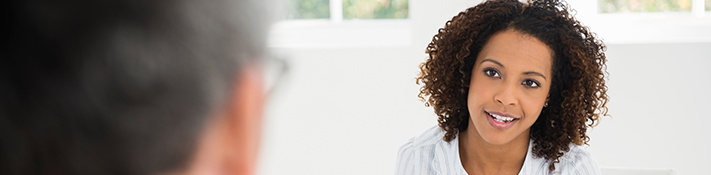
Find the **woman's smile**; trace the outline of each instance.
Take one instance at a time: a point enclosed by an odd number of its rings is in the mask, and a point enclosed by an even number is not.
[[[515,123],[521,119],[522,118],[517,118],[510,115],[500,113],[496,112],[490,112],[484,111],[488,117],[487,118],[490,125],[495,128],[501,130],[505,130],[509,128],[515,124]]]

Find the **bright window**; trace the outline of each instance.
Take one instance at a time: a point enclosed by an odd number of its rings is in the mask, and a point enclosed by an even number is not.
[[[408,19],[408,0],[343,0],[343,18],[346,19]]]
[[[704,11],[711,11],[711,0],[597,0],[597,13],[627,13],[650,12],[691,12],[698,16],[703,16]]]
[[[285,9],[286,11],[284,19],[331,19],[335,21],[339,21],[345,19],[407,19],[409,13],[408,0],[290,0]]]
[[[405,47],[410,45],[412,41],[412,29],[410,21],[410,5],[408,0],[287,0],[281,20],[273,25],[268,42],[269,47],[290,48],[317,48],[372,47]]]
[[[623,44],[636,43],[674,43],[707,42],[711,41],[711,10],[709,7],[711,0],[598,0],[594,1],[584,0],[567,0],[577,12],[575,17],[579,19],[593,31],[599,35],[607,43]]]
[[[329,5],[329,0],[289,0],[285,9],[285,15],[284,19],[326,19],[330,18]]]
[[[692,1],[690,0],[598,0],[598,12],[603,13],[609,13],[632,12],[682,12],[691,11]]]

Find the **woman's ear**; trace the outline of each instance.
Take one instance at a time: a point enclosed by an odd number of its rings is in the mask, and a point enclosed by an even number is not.
[[[264,91],[263,78],[260,70],[255,66],[241,70],[238,74],[237,79],[226,104],[211,121],[207,122],[203,135],[199,140],[197,151],[191,164],[187,174],[205,175],[212,174],[235,174],[239,175],[248,174],[253,174],[256,167],[257,155],[261,138],[262,114],[265,96]]]
[[[548,96],[545,101],[544,104],[543,108],[544,107],[548,107],[548,103],[549,99],[550,96]]]

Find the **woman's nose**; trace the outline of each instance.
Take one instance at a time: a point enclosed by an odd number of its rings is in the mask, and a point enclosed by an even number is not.
[[[516,91],[515,93],[516,86],[515,83],[505,83],[505,84],[501,86],[494,97],[495,101],[505,106],[508,105],[516,105],[517,103]]]

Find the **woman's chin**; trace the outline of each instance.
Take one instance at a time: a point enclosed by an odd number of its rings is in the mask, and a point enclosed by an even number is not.
[[[498,132],[491,128],[487,128],[491,130],[487,131],[481,131],[479,132],[482,139],[488,143],[494,145],[504,145],[510,143],[523,135],[525,132],[520,133],[516,134],[512,133],[512,129],[504,132],[498,131]]]

